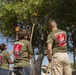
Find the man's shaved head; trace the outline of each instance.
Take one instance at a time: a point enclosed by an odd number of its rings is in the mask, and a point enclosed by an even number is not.
[[[57,25],[55,21],[56,20],[50,19],[49,18],[48,24],[50,28],[57,27]]]

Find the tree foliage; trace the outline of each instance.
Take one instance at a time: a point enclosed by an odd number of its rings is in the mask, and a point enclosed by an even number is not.
[[[14,1],[10,0],[6,0],[4,1],[2,0],[0,3],[0,10],[1,8],[0,12],[1,10],[0,16],[2,21],[5,21],[1,23],[3,23],[7,25],[8,25],[9,22],[9,27],[12,23],[14,26],[12,27],[16,26],[14,25],[18,23],[17,22],[25,21],[23,22],[29,23],[31,19],[31,18],[35,13],[39,15],[37,15],[38,21],[41,21],[43,18],[43,20],[49,17],[53,18],[54,19],[60,24],[62,25],[60,25],[61,29],[63,26],[63,28],[69,25],[70,27],[70,25],[74,25],[76,24],[75,20],[76,22],[76,16],[75,18],[76,12],[75,7],[76,9],[75,3],[76,5],[76,0],[66,0],[68,1],[64,0],[57,0],[59,1],[55,0],[28,0],[30,1],[26,0],[12,0]],[[15,21],[16,21],[16,23],[14,22]]]

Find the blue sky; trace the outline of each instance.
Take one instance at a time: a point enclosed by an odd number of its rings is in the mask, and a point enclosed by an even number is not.
[[[9,53],[12,49],[13,51],[13,45],[11,43],[7,43],[5,38],[1,39],[3,38],[0,38],[0,44],[3,43],[7,44],[8,46],[7,52],[8,51]],[[44,57],[43,64],[41,65],[48,65],[48,62],[47,57]],[[69,53],[70,61],[71,62],[73,62],[73,54]],[[13,54],[11,57],[12,61],[13,59]]]

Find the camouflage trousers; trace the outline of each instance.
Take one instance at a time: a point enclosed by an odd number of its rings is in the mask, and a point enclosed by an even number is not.
[[[72,75],[72,71],[70,65],[69,57],[67,53],[56,53],[53,55],[52,64],[52,75]]]

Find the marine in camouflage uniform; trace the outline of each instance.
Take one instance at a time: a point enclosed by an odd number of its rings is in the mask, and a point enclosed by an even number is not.
[[[69,57],[67,53],[67,36],[66,32],[57,28],[57,25],[55,21],[50,19],[48,22],[49,28],[53,31],[48,35],[47,42],[47,52],[49,61],[52,61],[52,75],[72,75],[70,64]]]
[[[14,73],[17,75],[30,75],[30,68],[29,70],[30,66],[30,59],[28,58],[32,57],[33,51],[31,45],[31,44],[27,39],[27,34],[26,30],[21,30],[23,31],[19,32],[18,37],[19,40],[14,43],[14,69],[15,69]]]

